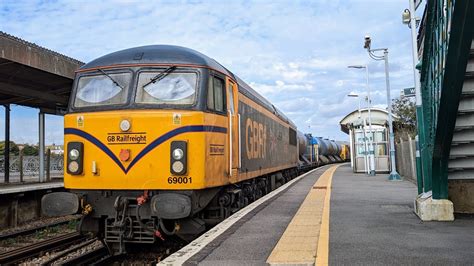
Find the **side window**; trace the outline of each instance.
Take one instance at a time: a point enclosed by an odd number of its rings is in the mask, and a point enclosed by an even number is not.
[[[225,112],[226,103],[225,96],[225,88],[224,81],[218,77],[212,76],[209,81],[208,96],[207,102],[208,104],[208,109],[213,110],[219,112]]]
[[[295,146],[297,145],[297,135],[295,130],[291,128],[289,128],[289,144]]]
[[[232,115],[233,114],[235,113],[234,108],[234,103],[233,92],[233,88],[234,84],[231,82],[229,82],[228,90],[229,100],[229,109]]]
[[[213,82],[213,78],[211,75],[209,78],[208,92],[207,99],[207,106],[209,110],[214,110],[214,95]]]

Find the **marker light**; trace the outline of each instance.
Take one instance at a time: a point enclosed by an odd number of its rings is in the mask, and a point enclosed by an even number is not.
[[[175,160],[181,160],[183,158],[184,154],[183,150],[179,148],[175,149],[174,148],[172,155]]]
[[[73,173],[77,172],[79,169],[79,165],[77,161],[71,161],[68,166],[68,170]]]
[[[69,158],[72,160],[76,160],[78,159],[80,154],[78,150],[76,149],[71,149],[69,153]]]
[[[120,129],[125,132],[129,130],[130,130],[131,124],[129,120],[124,119],[124,121],[123,119],[120,123]]]
[[[179,173],[183,171],[184,169],[184,164],[180,161],[176,161],[172,164],[172,168],[174,172]]]
[[[67,145],[67,156],[65,156],[67,160],[66,169],[68,174],[74,175],[78,175],[82,174],[83,170],[83,162],[84,150],[84,146],[82,142],[69,142]]]

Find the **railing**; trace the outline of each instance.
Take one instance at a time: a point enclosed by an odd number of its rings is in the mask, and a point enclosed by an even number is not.
[[[430,0],[427,4],[427,17],[426,21],[421,74],[421,82],[423,122],[419,130],[422,162],[423,188],[425,192],[432,190],[433,199],[447,199],[447,177],[449,153],[460,99],[466,66],[468,58],[474,23],[474,1],[464,0]]]
[[[39,176],[39,156],[15,156],[11,155],[10,158],[9,168],[10,170],[10,181],[15,182],[33,180]],[[62,155],[51,155],[50,157],[49,168],[50,178],[54,178],[63,177],[63,171],[64,163]],[[5,170],[4,163],[4,159],[2,155],[0,158],[0,182],[3,181]],[[45,156],[45,166],[47,166],[48,156]],[[46,174],[48,171],[46,168],[45,170]]]

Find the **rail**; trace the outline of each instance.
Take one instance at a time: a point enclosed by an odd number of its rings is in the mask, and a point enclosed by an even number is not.
[[[35,256],[43,252],[46,252],[51,250],[62,246],[67,245],[74,241],[80,241],[86,238],[76,231],[72,233],[65,234],[58,237],[49,239],[16,249],[0,254],[0,264],[3,265],[15,264],[16,263],[27,259]]]
[[[446,199],[448,195],[448,161],[455,124],[469,52],[474,26],[474,1],[462,0],[433,0],[427,2],[427,17],[424,35],[421,75],[421,84],[423,123],[419,125],[419,129],[422,163],[422,176],[423,184],[419,184],[424,192],[432,191],[433,199]]]

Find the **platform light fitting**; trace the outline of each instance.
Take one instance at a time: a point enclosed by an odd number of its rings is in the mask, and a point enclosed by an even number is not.
[[[367,67],[363,65],[349,65],[348,68],[364,69]]]
[[[370,49],[371,41],[371,37],[368,35],[367,34],[364,38],[365,41],[364,46],[365,49]]]

